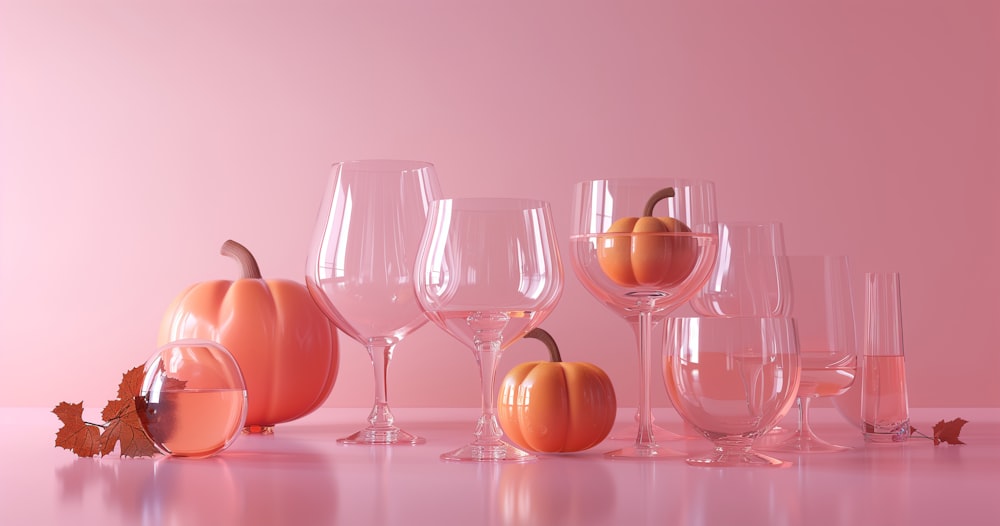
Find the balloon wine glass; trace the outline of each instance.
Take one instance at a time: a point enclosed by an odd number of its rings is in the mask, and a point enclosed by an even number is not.
[[[434,165],[420,161],[367,160],[344,162],[334,165],[328,186],[324,195],[307,263],[306,285],[319,307],[344,333],[365,346],[371,358],[375,375],[375,401],[366,427],[337,442],[348,444],[418,444],[424,440],[397,427],[389,406],[386,374],[394,349],[400,341],[427,321],[413,289],[413,269],[430,202],[441,195]]]
[[[660,458],[675,457],[681,454],[659,444],[652,421],[651,392],[654,328],[672,311],[689,300],[703,286],[715,263],[718,239],[716,227],[714,186],[711,182],[666,178],[627,178],[614,180],[595,180],[578,183],[575,187],[571,248],[573,267],[579,280],[594,297],[628,322],[635,332],[639,354],[639,388],[638,427],[634,444],[608,453],[610,458]]]
[[[506,443],[497,417],[496,370],[502,352],[542,322],[555,306],[561,296],[563,281],[561,261],[548,202],[526,199],[465,198],[437,200],[432,204],[415,269],[417,296],[428,317],[443,330],[469,347],[473,352],[480,369],[482,411],[471,443],[442,455],[442,459],[456,461],[521,461],[533,459],[534,455]]]

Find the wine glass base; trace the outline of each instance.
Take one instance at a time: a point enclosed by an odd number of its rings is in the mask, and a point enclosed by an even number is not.
[[[655,445],[639,445],[626,447],[605,453],[606,458],[617,460],[671,460],[685,457],[684,454],[675,450],[653,444]]]
[[[717,448],[711,453],[702,457],[690,458],[685,460],[688,464],[693,466],[714,467],[779,467],[791,465],[789,463],[751,450],[744,450],[742,449],[734,451],[721,448]]]
[[[795,431],[790,437],[786,438],[779,436],[768,437],[769,433],[756,442],[755,447],[760,450],[774,452],[809,453],[831,453],[847,451],[854,448],[832,444],[821,439],[817,436],[799,431]]]
[[[537,457],[532,454],[505,443],[501,442],[500,443],[484,445],[474,444],[470,444],[449,452],[442,454],[440,458],[447,461],[472,462],[492,461],[495,462],[522,462],[535,460]]]
[[[351,435],[337,440],[338,443],[343,444],[354,445],[358,444],[365,445],[416,445],[424,443],[426,439],[411,434],[395,426],[370,426]]]
[[[694,439],[700,437],[678,434],[653,423],[652,427],[653,439],[658,442],[661,441],[687,440]],[[624,440],[635,441],[639,431],[639,426],[635,424],[631,424],[615,431],[609,438],[611,440]]]

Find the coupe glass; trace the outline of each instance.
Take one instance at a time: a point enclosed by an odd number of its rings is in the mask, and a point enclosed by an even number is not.
[[[832,397],[844,393],[854,382],[857,365],[857,349],[854,308],[849,258],[845,256],[788,256],[792,288],[792,300],[791,315],[798,324],[802,369],[798,397],[799,416],[797,429],[787,439],[777,442],[770,440],[758,447],[763,450],[811,453],[844,451],[851,448],[829,443],[818,437],[810,427],[809,418],[810,401],[818,397]]]
[[[681,417],[715,444],[714,450],[706,456],[686,459],[689,464],[708,466],[781,466],[783,462],[753,450],[753,440],[773,427],[790,409],[794,401],[800,373],[799,351],[794,319],[788,318],[767,318],[751,317],[707,318],[669,318],[666,325],[665,336],[669,349],[663,358],[665,380],[669,397]]]
[[[497,419],[495,384],[496,367],[503,351],[543,321],[555,306],[561,294],[563,285],[562,266],[548,203],[538,200],[486,198],[436,200],[432,205],[416,264],[416,287],[417,295],[429,318],[446,332],[471,348],[480,368],[482,413],[470,444],[442,455],[445,460],[468,461],[519,461],[535,458],[531,454],[502,441],[503,434]]]
[[[631,325],[636,335],[640,367],[639,382],[638,427],[634,444],[608,453],[611,458],[659,458],[674,457],[680,454],[657,443],[650,405],[653,347],[653,329],[672,311],[690,299],[703,286],[715,263],[718,238],[716,229],[714,185],[710,182],[667,178],[654,179],[627,178],[615,180],[595,180],[578,183],[575,188],[571,249],[573,266],[579,280],[592,295]]]
[[[701,316],[734,316],[777,317],[788,316],[791,304],[788,265],[784,245],[782,224],[777,222],[720,222],[718,227],[719,233],[719,246],[716,266],[706,284],[690,302],[692,309]]]
[[[386,374],[395,347],[405,337],[427,322],[414,292],[412,273],[430,202],[441,195],[434,165],[417,161],[373,160],[342,162],[334,165],[329,183],[323,198],[307,263],[306,286],[321,309],[344,333],[365,346],[371,358],[375,375],[375,400],[366,428],[337,441],[347,444],[418,444],[424,440],[397,428],[389,406]]]

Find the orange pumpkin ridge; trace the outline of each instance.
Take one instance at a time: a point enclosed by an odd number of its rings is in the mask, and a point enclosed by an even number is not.
[[[246,428],[268,431],[273,425],[302,417],[322,405],[332,390],[339,369],[339,350],[337,329],[320,310],[303,284],[283,279],[263,280],[255,258],[243,245],[230,240],[222,245],[221,253],[240,261],[243,277],[234,281],[217,280],[199,283],[189,287],[172,302],[162,321],[158,340],[160,344],[186,338],[200,338],[217,342],[229,350],[241,368],[247,388],[248,406]]]

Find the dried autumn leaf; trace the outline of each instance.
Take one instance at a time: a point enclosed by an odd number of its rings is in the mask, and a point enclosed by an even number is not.
[[[102,417],[107,424],[100,437],[100,452],[102,456],[109,454],[114,450],[116,445],[120,445],[120,455],[128,457],[147,456],[154,456],[158,451],[143,429],[136,410],[135,400],[140,394],[143,375],[143,366],[138,366],[124,373],[118,391],[119,398],[115,400],[110,400],[102,412]]]
[[[947,422],[942,420],[933,426],[933,442],[936,446],[942,442],[950,444],[965,444],[958,438],[962,428],[968,421],[961,418],[957,418]]]
[[[81,457],[91,457],[100,452],[99,444],[101,436],[101,427],[86,422],[82,419],[83,407],[82,402],[74,404],[62,402],[51,411],[65,424],[56,432],[56,446],[72,451]]]

